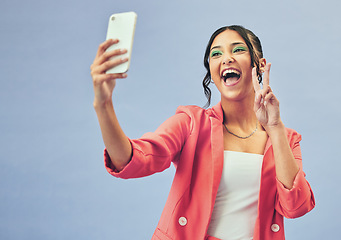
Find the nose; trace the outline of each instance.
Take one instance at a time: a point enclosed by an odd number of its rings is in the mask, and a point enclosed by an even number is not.
[[[234,60],[232,56],[228,54],[226,54],[223,60],[223,65],[226,65],[232,63]]]

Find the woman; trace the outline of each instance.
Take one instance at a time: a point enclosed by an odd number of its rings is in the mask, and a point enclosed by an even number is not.
[[[176,114],[163,123],[154,133],[147,133],[139,139],[133,140],[126,137],[119,125],[112,103],[112,95],[116,78],[125,78],[127,74],[105,74],[106,70],[127,61],[127,59],[109,60],[112,56],[123,54],[125,50],[104,51],[118,40],[109,40],[100,45],[97,55],[91,68],[95,93],[94,107],[98,116],[105,145],[105,162],[107,170],[114,176],[122,178],[133,178],[145,176],[162,171],[170,166],[171,162],[175,165],[176,171],[171,190],[161,217],[152,239],[190,239],[238,239],[271,240],[284,239],[283,217],[292,218],[299,217],[310,211],[315,205],[314,196],[302,170],[302,162],[299,142],[302,138],[294,130],[285,128],[280,118],[278,101],[269,85],[269,74],[271,65],[263,58],[260,41],[252,32],[240,26],[229,26],[218,29],[212,36],[207,46],[204,61],[207,72],[203,82],[205,92],[209,105],[211,92],[208,86],[212,81],[221,94],[221,102],[209,109],[204,109],[194,106],[182,106],[177,109]],[[259,87],[264,72],[263,88]]]

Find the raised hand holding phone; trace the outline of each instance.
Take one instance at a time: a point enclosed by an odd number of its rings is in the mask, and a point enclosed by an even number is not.
[[[124,78],[128,77],[126,73],[129,67],[136,21],[136,14],[132,12],[116,14],[110,15],[107,34],[107,40],[100,45],[93,63],[91,66],[91,73],[93,80],[95,95],[95,99],[94,104],[102,104],[112,99],[112,93],[116,83],[116,79]]]
[[[94,104],[101,104],[112,100],[112,93],[116,83],[116,79],[122,78],[126,78],[128,74],[122,73],[116,73],[106,74],[107,70],[120,65],[128,61],[128,58],[122,58],[122,55],[128,51],[124,49],[118,49],[111,51],[105,51],[111,46],[116,44],[120,41],[116,39],[109,39],[101,44],[98,49],[96,56],[93,63],[90,68],[93,81],[93,85],[95,94]],[[116,57],[114,60],[111,60],[112,57]],[[119,56],[121,56],[120,58],[116,58]]]

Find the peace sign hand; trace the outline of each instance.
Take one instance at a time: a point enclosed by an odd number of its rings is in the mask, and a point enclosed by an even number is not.
[[[265,67],[265,71],[263,81],[263,88],[261,88],[258,79],[257,75],[256,68],[252,68],[252,77],[255,94],[254,110],[257,118],[260,123],[267,132],[269,128],[278,126],[281,123],[279,107],[279,102],[273,93],[269,85],[269,75],[270,71],[271,63],[267,63]]]

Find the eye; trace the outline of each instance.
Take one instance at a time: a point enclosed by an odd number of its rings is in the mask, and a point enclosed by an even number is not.
[[[240,46],[236,47],[235,47],[232,52],[235,53],[240,52],[244,52],[248,50],[244,47]]]
[[[210,56],[211,57],[217,57],[223,54],[222,53],[221,51],[215,50],[214,52],[213,50]]]

